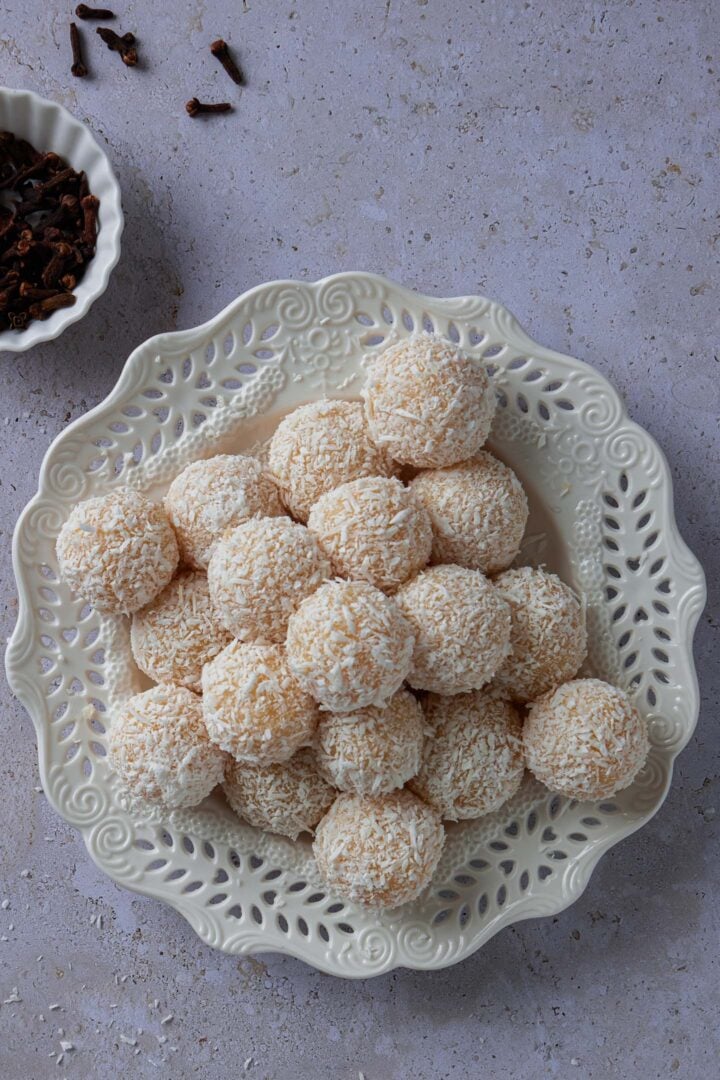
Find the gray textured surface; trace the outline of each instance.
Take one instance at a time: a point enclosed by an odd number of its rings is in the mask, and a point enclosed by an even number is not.
[[[369,0],[366,4],[246,0],[125,5],[120,24],[141,38],[143,70],[129,71],[86,30],[92,78],[70,78],[66,26],[71,3],[5,0],[0,28],[0,79],[65,103],[107,145],[122,187],[127,220],[123,256],[104,298],[58,341],[18,359],[5,356],[0,428],[3,634],[11,632],[16,608],[9,553],[11,526],[32,492],[43,451],[56,432],[109,391],[128,352],[151,333],[204,321],[246,287],[278,276],[317,277],[346,267],[376,270],[430,293],[484,292],[507,303],[537,340],[595,363],[623,393],[632,415],[659,438],[673,466],[680,528],[708,571],[711,596],[696,642],[705,709],[696,736],[681,758],[669,800],[656,820],[605,858],[580,902],[558,918],[516,926],[459,967],[431,975],[403,972],[363,984],[342,984],[285,958],[236,960],[206,950],[173,912],[116,888],[95,869],[73,831],[54,816],[39,792],[32,725],[4,688],[0,729],[0,779],[4,808],[0,857],[0,986],[1,1009],[0,1075],[8,1080],[53,1077],[232,1077],[268,1078],[433,1080],[438,1077],[708,1078],[717,1071],[718,957],[718,575],[717,530],[720,387],[718,359],[718,38],[710,4],[698,0],[518,3]],[[186,98],[233,96],[233,86],[204,48],[218,34],[237,44],[249,80],[233,116],[205,121],[185,117]],[[63,1037],[75,1044],[58,1067],[53,1057]]]

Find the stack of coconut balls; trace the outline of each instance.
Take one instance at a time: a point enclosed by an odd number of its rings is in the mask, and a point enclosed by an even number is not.
[[[171,808],[196,805],[220,782],[233,809],[251,825],[293,838],[312,831],[318,868],[333,894],[376,907],[394,907],[416,897],[429,882],[444,846],[444,822],[475,818],[496,810],[517,790],[526,767],[552,790],[583,801],[603,798],[630,784],[646,758],[646,727],[624,692],[596,679],[574,679],[587,653],[583,611],[574,593],[554,574],[528,567],[510,568],[519,551],[528,513],[525,492],[512,470],[484,449],[495,411],[495,394],[483,367],[437,336],[421,335],[395,345],[370,359],[362,401],[327,400],[302,406],[281,421],[271,441],[267,467],[251,456],[222,455],[192,463],[172,482],[162,506],[127,488],[84,502],[73,509],[56,545],[62,573],[75,592],[102,611],[132,615],[131,642],[136,663],[157,685],[131,698],[112,719],[108,760],[132,796]]]

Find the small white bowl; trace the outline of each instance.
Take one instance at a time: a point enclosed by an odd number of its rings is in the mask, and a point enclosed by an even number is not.
[[[23,352],[37,344],[55,339],[66,327],[82,318],[93,303],[106,289],[110,274],[120,257],[120,239],[124,223],[121,206],[120,189],[107,157],[86,126],[58,104],[47,100],[30,91],[0,88],[0,131],[6,130],[27,141],[40,152],[54,151],[78,171],[84,170],[87,175],[90,191],[99,199],[98,231],[96,251],[74,293],[77,299],[73,306],[56,311],[46,320],[32,321],[23,331],[7,330],[0,332],[0,352]]]

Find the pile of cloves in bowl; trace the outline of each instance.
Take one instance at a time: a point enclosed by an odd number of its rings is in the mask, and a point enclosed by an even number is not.
[[[10,132],[0,132],[0,329],[23,330],[30,320],[48,318],[54,311],[75,304],[74,290],[95,251],[99,201],[89,190],[85,173],[76,171],[54,152],[42,153]]]

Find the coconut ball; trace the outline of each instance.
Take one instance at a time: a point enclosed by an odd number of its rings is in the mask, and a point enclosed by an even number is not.
[[[481,690],[452,697],[429,695],[426,704],[426,714],[431,733],[426,743],[423,763],[416,777],[407,785],[448,820],[473,819],[498,809],[519,789],[524,772],[521,719],[516,709],[491,691]]]
[[[385,708],[368,707],[353,713],[323,713],[317,731],[315,748],[318,767],[327,780],[340,790],[365,795],[380,795],[403,786],[419,770],[426,731],[422,707],[413,695],[401,689],[390,700]]]
[[[472,459],[454,466],[420,473],[410,484],[412,492],[431,517],[433,535],[432,558],[435,563],[455,564],[493,574],[509,566],[518,553],[528,517],[528,506],[525,493],[516,475],[510,468],[486,451],[482,451]]]
[[[133,797],[170,808],[190,807],[200,803],[223,778],[225,755],[210,741],[203,720],[200,698],[185,687],[158,685],[129,699],[113,718],[109,733],[108,762]]]
[[[365,796],[347,793],[340,795],[317,827],[313,850],[318,867],[329,889],[337,896],[375,908],[393,908],[416,898],[430,882],[444,846],[444,831],[439,814],[409,791],[403,789],[379,796]]]
[[[597,679],[581,679],[566,683],[553,692],[545,695],[532,705],[524,727],[523,737],[527,765],[534,775],[551,790],[580,801],[604,799],[629,786],[643,765],[650,748],[646,724],[624,691]]]
[[[287,762],[263,765],[232,761],[228,763],[225,774],[224,791],[233,810],[251,825],[295,839],[302,832],[311,832],[333,802],[335,791],[318,772],[312,752],[304,748]]]
[[[130,488],[120,488],[105,495],[89,499],[74,507],[59,534],[56,547],[60,570],[73,592],[103,613],[131,614],[149,603],[170,582],[178,563],[178,547],[174,532],[162,507]]]
[[[364,477],[342,485],[320,497],[311,510],[308,522],[309,528],[317,535],[323,550],[331,559],[334,571],[339,576],[366,581],[385,591],[391,592],[425,566],[429,561],[432,542],[432,531],[429,515],[399,480],[385,477]]]
[[[421,468],[434,468],[456,464],[476,454],[488,438],[496,407],[495,393],[490,379],[480,363],[465,356],[451,343],[435,335],[420,334],[403,341],[370,358],[363,395],[370,434],[375,443],[388,451],[397,462]]]
[[[301,687],[289,669],[282,646],[250,644],[234,641],[203,669],[202,679],[204,720],[211,739],[236,759],[262,765],[286,761],[301,747],[310,743],[318,723],[319,711],[316,703]]]
[[[268,463],[273,475],[281,490],[284,503],[292,514],[301,521],[307,521],[310,509],[320,496],[340,485],[360,477],[373,475],[390,476],[393,470],[391,455],[371,442],[361,402],[331,400],[310,403],[297,409],[282,420],[275,432],[270,443]]]
[[[508,653],[511,621],[510,608],[499,592],[479,571],[449,565],[431,567],[403,586],[396,595],[396,602],[411,624],[416,637],[411,669],[406,679],[412,687],[440,694],[457,694],[480,688],[492,679]]]
[[[231,635],[218,624],[212,607],[206,575],[201,571],[184,570],[174,578],[156,598],[134,615],[131,626],[131,648],[138,667],[153,680],[183,686],[200,693],[202,667],[229,643]]]
[[[410,624],[392,600],[373,586],[364,582],[331,581],[325,584],[301,604],[298,610],[289,620],[286,646],[289,666],[301,684],[325,709],[335,712],[350,712],[372,705],[382,707],[400,687],[410,668],[414,638]]]
[[[215,546],[208,568],[208,577],[211,599],[220,623],[241,641],[276,643],[284,641],[289,617],[306,597],[310,596],[331,573],[330,562],[321,550],[315,535],[303,526],[285,517],[253,519],[224,535]]]
[[[198,569],[206,569],[215,543],[226,529],[237,526],[255,516],[270,517],[284,515],[278,489],[258,459],[243,455],[218,455],[209,459],[196,461],[187,466],[172,482],[165,498],[165,508],[175,529],[183,562]]]
[[[495,579],[495,586],[510,605],[512,616],[510,643],[512,651],[499,670],[496,679],[497,686],[515,701],[529,702],[575,676],[586,656],[587,637],[584,614],[580,603],[572,590],[555,575],[539,569],[523,567],[506,571]]]

